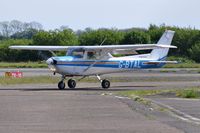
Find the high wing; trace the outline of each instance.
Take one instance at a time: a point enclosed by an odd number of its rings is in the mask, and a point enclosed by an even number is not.
[[[96,46],[11,46],[8,48],[12,49],[29,50],[35,50],[52,51],[66,51],[68,49],[78,48],[88,50],[103,50],[112,51],[118,49],[125,50],[123,49],[140,50],[145,50],[157,48],[178,48],[175,46],[160,44],[130,44],[128,45],[112,45]]]
[[[35,50],[50,51],[65,51],[70,47],[72,46],[11,46],[8,48],[12,49],[25,50]]]

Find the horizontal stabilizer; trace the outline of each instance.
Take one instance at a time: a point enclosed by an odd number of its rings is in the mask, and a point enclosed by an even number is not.
[[[147,61],[149,62],[144,62],[144,64],[164,64],[162,63],[167,64],[177,64],[179,62],[175,61]]]

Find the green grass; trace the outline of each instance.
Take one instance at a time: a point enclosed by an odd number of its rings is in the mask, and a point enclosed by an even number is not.
[[[0,78],[0,85],[4,85],[21,84],[28,84],[41,83],[39,84],[46,83],[57,83],[60,79],[60,77],[54,76],[37,76],[31,77],[15,78],[3,77],[5,76],[1,77]],[[159,82],[166,81],[170,82],[177,81],[185,81],[189,79],[184,79],[175,77],[171,78],[155,77],[148,77],[140,79],[142,78],[140,77],[109,77],[108,79],[112,82],[136,82],[140,81],[144,82],[148,81],[149,82]],[[100,82],[99,81],[96,77],[86,77],[85,79],[81,80],[81,82],[96,83]],[[137,93],[139,96],[139,93],[143,94],[143,93],[147,94],[148,93],[152,93],[153,92],[144,91],[140,91],[136,92],[133,93]],[[189,81],[200,81],[197,79],[191,79]],[[75,77],[75,81],[76,79],[77,81],[82,77]],[[158,91],[156,90],[157,91],[153,91],[154,93]]]
[[[165,68],[200,68],[200,64],[196,63],[194,63],[196,62],[186,57],[178,57],[174,56],[170,56],[166,59],[169,60],[170,60],[174,61],[172,60],[177,61],[181,63],[175,64],[168,64],[163,67]]]
[[[43,62],[26,62],[12,63],[8,62],[10,63],[6,62],[1,62],[0,64],[0,68],[47,68],[47,64]]]
[[[140,97],[155,95],[161,94],[164,95],[168,93],[172,93],[173,95],[173,92],[175,96],[182,98],[200,98],[200,88],[188,88],[186,89],[173,89],[165,90],[167,89],[163,90],[135,90],[127,91],[117,92],[117,95],[124,96],[131,98],[135,100],[140,99]]]
[[[123,91],[118,93],[121,95],[131,97],[136,95],[137,96],[142,96],[153,95],[158,94],[162,92],[161,90],[133,90],[129,91]]]
[[[180,63],[178,64],[168,64],[163,67],[165,68],[200,68],[200,64],[196,63]]]
[[[200,98],[200,91],[196,89],[190,89],[186,90],[178,91],[176,93],[176,96],[183,98]]]
[[[56,77],[40,76],[36,76],[38,77],[29,77],[17,78],[1,77],[0,78],[0,85],[8,85],[23,84],[38,84],[51,83],[55,83],[57,84],[59,82],[60,78]]]
[[[61,77],[49,76],[36,76],[32,77],[25,77],[21,78],[7,77],[0,77],[0,85],[10,85],[25,84],[57,84],[61,79]],[[95,78],[87,78],[89,77],[86,78],[80,81],[83,82],[100,82]],[[79,77],[75,78],[77,77],[73,78],[78,81],[80,78],[81,77],[77,78]],[[66,80],[67,82],[67,79]]]

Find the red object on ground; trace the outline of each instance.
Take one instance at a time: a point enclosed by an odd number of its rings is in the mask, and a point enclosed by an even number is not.
[[[19,72],[5,72],[5,77],[11,77],[18,78],[22,78],[23,77],[23,73],[18,71]]]

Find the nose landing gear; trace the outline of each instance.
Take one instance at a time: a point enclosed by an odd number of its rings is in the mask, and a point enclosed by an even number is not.
[[[64,81],[60,81],[58,84],[58,88],[61,90],[65,89],[65,82]]]
[[[62,80],[58,83],[58,88],[61,90],[65,89],[65,84],[64,79],[65,81],[65,76],[62,76]]]

